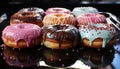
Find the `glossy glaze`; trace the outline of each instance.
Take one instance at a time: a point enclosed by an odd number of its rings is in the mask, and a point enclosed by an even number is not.
[[[106,44],[115,36],[116,36],[116,31],[114,27],[106,24],[101,24],[103,23],[99,24],[95,24],[84,26],[79,27],[80,34],[82,39],[87,38],[88,38],[90,42],[90,46],[91,46],[93,41],[98,38],[102,38],[103,40],[102,48],[105,48]]]
[[[33,42],[31,41],[38,39],[41,35],[42,29],[38,26],[37,25],[24,23],[25,24],[17,24],[5,27],[3,31],[2,32],[2,38],[4,38],[4,36],[11,37],[13,38],[16,43],[17,46],[19,40],[23,39],[25,42],[26,40],[27,46],[31,46],[29,45]]]

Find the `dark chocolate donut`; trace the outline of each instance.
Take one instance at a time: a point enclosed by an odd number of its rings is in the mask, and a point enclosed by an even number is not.
[[[45,27],[43,27],[43,33],[44,31],[43,36],[43,42],[46,47],[56,49],[66,49],[71,48],[78,44],[79,38],[79,32],[77,28],[75,26],[66,24],[63,24],[59,25],[49,25]]]
[[[42,20],[45,14],[43,9],[34,7],[30,7],[32,8],[24,8],[20,10],[16,13],[11,16],[10,20],[10,24],[17,24],[25,22],[26,23],[31,23],[36,24],[41,27],[42,25],[43,27]]]
[[[39,13],[43,18],[45,15],[45,13],[43,9],[41,8],[33,7],[29,7],[31,8],[24,8],[18,11],[19,12],[34,12]]]

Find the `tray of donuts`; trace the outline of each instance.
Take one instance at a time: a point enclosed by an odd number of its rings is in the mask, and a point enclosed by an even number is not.
[[[55,49],[55,53],[60,53],[67,55],[69,55],[71,52],[72,50],[72,55],[69,56],[70,58],[63,58],[65,64],[66,62],[71,61],[69,60],[74,59],[73,62],[74,60],[79,58],[77,57],[79,56],[73,56],[77,58],[72,58],[71,56],[77,53],[77,55],[78,55],[83,48],[88,48],[92,50],[106,50],[110,49],[110,53],[111,51],[111,47],[113,50],[113,47],[116,43],[116,41],[119,42],[119,36],[118,38],[120,28],[119,27],[120,23],[118,17],[117,17],[113,14],[109,12],[99,12],[96,8],[92,7],[75,7],[72,11],[66,8],[60,7],[55,7],[49,8],[46,10],[41,9],[43,8],[33,7],[28,7],[30,8],[25,8],[21,9],[17,12],[13,14],[10,18],[10,19],[5,18],[5,16],[1,16],[2,20],[4,17],[4,19],[1,23],[1,40],[3,45],[0,46],[5,48],[4,49],[6,50],[8,46],[8,48],[13,48],[12,50],[16,49],[19,50],[31,50],[32,47],[32,50],[37,48],[37,51],[41,51],[42,48],[42,53],[44,56],[45,57],[41,59],[45,59],[47,63],[47,61],[52,61],[56,60],[58,59],[52,57],[62,57],[61,54],[54,56],[55,54],[52,56],[51,57],[50,56],[51,51],[52,49],[52,54]],[[59,61],[63,61],[59,58],[57,61],[53,62],[49,62],[48,65],[50,64],[57,63],[56,65],[59,66],[59,63],[57,62]],[[61,66],[64,67],[66,65],[61,63]],[[46,57],[48,57],[50,57],[50,59],[51,60],[48,60],[49,58]],[[69,61],[65,61],[64,59],[66,59]],[[47,51],[45,50],[44,52],[44,49],[47,49]],[[69,50],[70,52],[69,54],[68,52]],[[23,67],[23,65],[20,66]],[[75,53],[73,52],[76,51]]]

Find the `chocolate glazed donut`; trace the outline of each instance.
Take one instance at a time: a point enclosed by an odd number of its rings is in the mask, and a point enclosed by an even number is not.
[[[25,22],[26,23],[32,23],[37,25],[41,27],[43,26],[42,21],[43,18],[45,14],[43,10],[41,8],[37,8],[33,7],[31,8],[24,8],[19,11],[11,16],[10,20],[10,24],[17,24]]]
[[[43,9],[41,8],[33,7],[29,7],[31,8],[24,8],[18,11],[19,12],[34,12],[39,13],[43,18],[45,15],[45,13]]]
[[[77,45],[80,37],[79,38],[79,33],[77,28],[71,25],[63,24],[61,25],[51,25],[44,27],[43,28],[43,33],[44,31],[43,36],[43,42],[46,47],[54,49],[66,49],[71,48]]]

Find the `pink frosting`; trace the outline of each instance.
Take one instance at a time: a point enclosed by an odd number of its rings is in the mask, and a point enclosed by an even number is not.
[[[47,14],[56,13],[64,13],[71,14],[73,13],[69,10],[65,8],[60,8],[56,7],[54,8],[50,8],[47,10],[46,10],[45,14],[46,12],[46,16]]]
[[[84,25],[85,23],[85,25],[90,23],[91,22],[96,24],[97,23],[107,23],[106,18],[104,15],[100,14],[97,14],[91,13],[89,14],[85,14],[77,16],[78,25],[76,26]]]
[[[13,37],[14,41],[15,39],[16,44],[18,44],[18,41],[22,39],[26,41],[27,42],[27,46],[31,46],[29,45],[33,42],[32,41],[37,39],[40,38],[42,30],[39,26],[32,24],[23,23],[21,24],[16,24],[8,26],[3,30],[2,35],[6,34],[6,36],[8,36],[9,38],[9,36]],[[2,38],[3,38],[3,37],[2,36]]]

